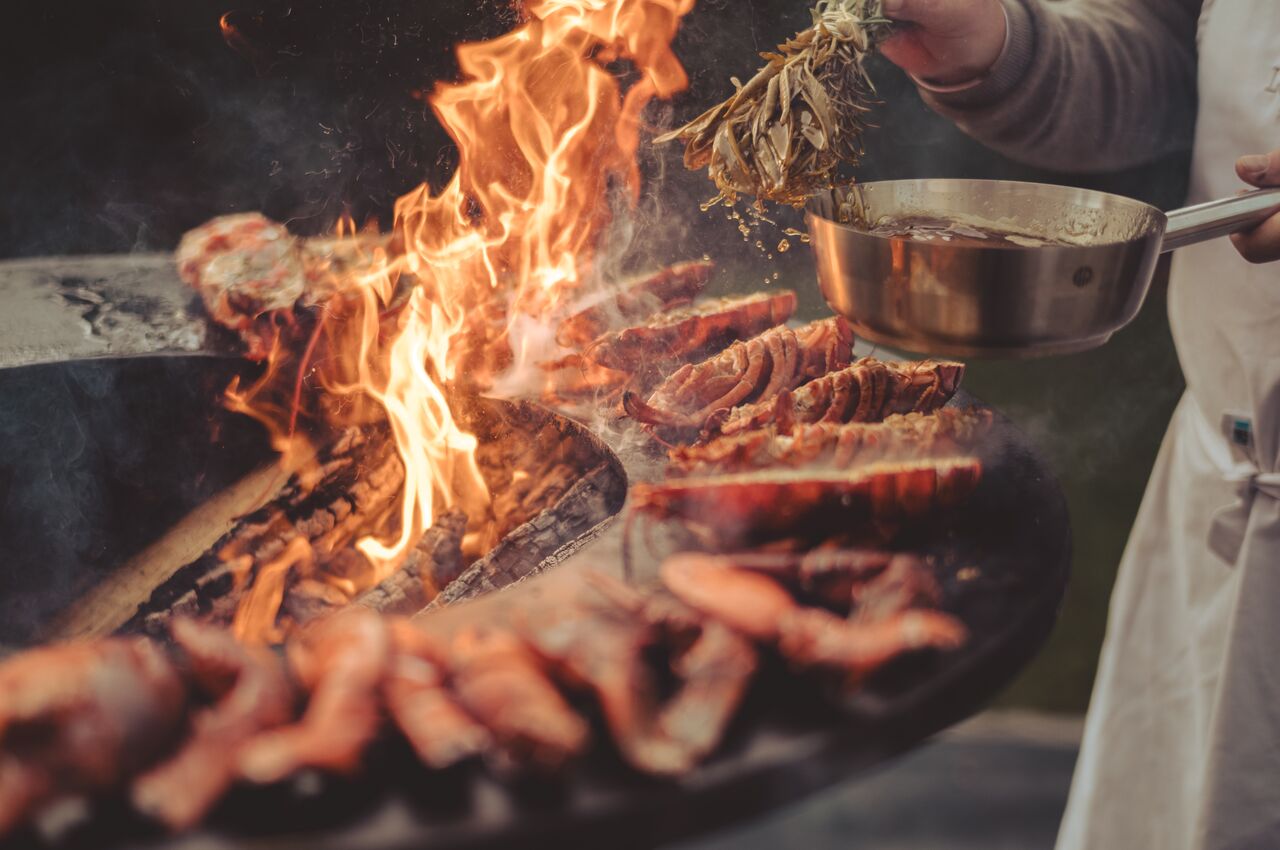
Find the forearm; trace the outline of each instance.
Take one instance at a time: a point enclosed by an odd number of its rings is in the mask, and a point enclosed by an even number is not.
[[[1030,164],[1067,171],[1103,171],[1129,166],[1190,147],[1194,123],[1196,62],[1195,39],[1201,0],[1004,0],[1009,26],[1008,44],[1000,59],[979,84],[956,92],[921,90],[927,102],[966,132],[1002,153]]]

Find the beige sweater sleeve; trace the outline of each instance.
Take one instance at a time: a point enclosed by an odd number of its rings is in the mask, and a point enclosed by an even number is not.
[[[983,143],[1015,159],[1040,167],[1081,172],[1112,170],[1141,163],[1191,146],[1196,102],[1196,34],[1202,0],[1005,0],[1010,36],[1002,57],[984,80],[974,87],[946,93],[921,90],[929,105]]]

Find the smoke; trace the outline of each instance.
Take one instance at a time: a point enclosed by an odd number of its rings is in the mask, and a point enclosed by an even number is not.
[[[21,643],[34,639],[37,628],[86,587],[155,538],[182,515],[265,459],[269,448],[256,426],[220,411],[217,389],[230,378],[230,370],[209,360],[174,358],[41,365],[0,371],[0,535],[5,541],[5,556],[0,562],[0,643]]]

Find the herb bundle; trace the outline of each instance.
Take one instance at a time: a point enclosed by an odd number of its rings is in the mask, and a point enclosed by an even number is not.
[[[820,0],[812,11],[813,25],[779,46],[777,51],[760,54],[768,62],[744,85],[734,78],[735,94],[689,123],[656,139],[657,144],[678,139],[686,143],[684,162],[689,169],[707,168],[720,193],[713,201],[735,201],[740,193],[799,206],[815,191],[830,186],[839,163],[856,163],[862,153],[861,138],[874,90],[863,64],[892,24],[880,12],[880,0]]]

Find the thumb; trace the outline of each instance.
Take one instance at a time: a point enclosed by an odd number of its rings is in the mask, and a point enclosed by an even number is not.
[[[1280,186],[1280,150],[1276,150],[1266,154],[1242,156],[1236,163],[1236,174],[1245,182],[1257,187]]]

